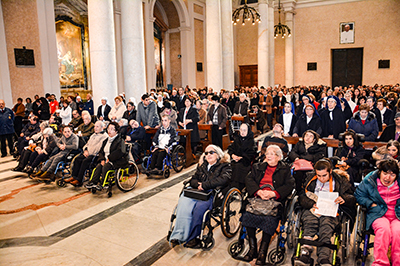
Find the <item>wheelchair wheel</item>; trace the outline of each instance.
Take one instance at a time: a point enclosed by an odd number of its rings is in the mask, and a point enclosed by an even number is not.
[[[62,179],[58,179],[56,183],[58,187],[66,187],[66,181],[65,183],[64,179],[60,178]]]
[[[147,156],[145,156],[142,161],[142,169],[145,170],[148,168],[149,157]]]
[[[278,249],[274,249],[270,251],[268,255],[268,261],[273,264],[275,265],[279,265],[283,263],[285,261],[286,257],[286,253],[283,251],[284,252],[276,250]]]
[[[300,217],[299,211],[295,209],[295,206],[297,202],[298,197],[296,196],[293,200],[289,210],[289,215],[287,223],[287,248],[292,249],[296,246],[299,233],[299,229]]]
[[[177,145],[172,152],[171,157],[171,163],[173,168],[175,172],[181,172],[186,163],[186,153],[184,147],[180,145]]]
[[[163,176],[164,178],[168,178],[170,175],[170,170],[167,165],[164,165]]]
[[[240,243],[239,241],[233,241],[228,247],[228,253],[233,257],[231,258],[236,258],[240,256],[244,256],[244,252],[243,252],[245,248],[244,245],[244,243]]]
[[[237,188],[233,188],[229,190],[224,199],[222,208],[221,225],[221,229],[224,236],[228,238],[232,238],[238,231],[240,227],[240,222],[239,220],[241,215],[240,211],[242,207],[242,202],[243,198],[241,193]]]
[[[125,192],[131,191],[135,186],[137,183],[139,176],[139,170],[136,164],[132,164],[128,167],[130,168],[123,169],[119,169],[117,173],[117,177],[116,179],[118,188],[122,191]]]
[[[361,246],[363,239],[363,232],[365,229],[365,214],[362,210],[362,208],[359,204],[357,207],[357,214],[354,227],[353,242],[353,253],[356,257],[357,259],[362,254],[358,254],[361,252]]]
[[[345,219],[344,223],[342,224],[341,233],[341,253],[342,251],[341,258],[341,262],[344,263],[346,262],[349,257],[350,253],[350,239],[351,235],[350,228],[350,221],[349,219]]]

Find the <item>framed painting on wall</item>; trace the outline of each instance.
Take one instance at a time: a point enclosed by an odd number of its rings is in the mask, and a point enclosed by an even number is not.
[[[340,34],[340,44],[353,44],[354,42],[354,33],[355,29],[354,26],[355,26],[354,22],[343,22],[339,24],[341,25],[340,26],[339,30]]]
[[[86,88],[86,71],[84,54],[83,49],[83,26],[77,24],[72,21],[68,21],[65,19],[56,21],[56,29],[57,49],[58,57],[59,77],[61,88]]]

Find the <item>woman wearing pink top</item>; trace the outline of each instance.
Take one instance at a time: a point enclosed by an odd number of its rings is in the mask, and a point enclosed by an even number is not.
[[[373,266],[382,265],[400,265],[400,188],[398,176],[399,174],[399,168],[397,162],[393,160],[387,160],[380,163],[378,170],[370,173],[357,188],[355,195],[359,204],[367,208],[366,223],[366,231],[372,227],[375,233],[374,248],[374,259]],[[391,244],[391,252],[392,264],[390,264],[387,254],[389,246]]]

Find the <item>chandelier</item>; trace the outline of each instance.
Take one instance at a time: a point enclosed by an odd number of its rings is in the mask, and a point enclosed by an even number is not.
[[[291,32],[290,28],[286,25],[285,24],[281,24],[281,7],[280,0],[279,1],[278,10],[279,18],[279,22],[278,24],[274,26],[274,37],[275,39],[278,35],[282,35],[282,38],[285,38],[285,36],[289,37],[291,36]]]
[[[253,7],[249,7],[247,4],[247,0],[245,0],[245,4],[235,10],[234,11],[232,15],[232,22],[235,26],[240,20],[242,21],[242,25],[245,25],[245,21],[252,21],[252,25],[255,25],[255,22],[261,23],[260,15]]]

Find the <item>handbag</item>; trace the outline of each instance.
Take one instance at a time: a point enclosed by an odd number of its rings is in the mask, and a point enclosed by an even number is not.
[[[264,200],[258,197],[253,197],[255,198],[249,198],[248,201],[249,202],[246,206],[246,212],[248,212],[257,215],[264,215],[277,216],[278,214],[279,208],[282,204],[274,199]],[[275,189],[270,185],[265,185],[260,188],[262,189],[268,186],[269,187],[273,190]]]
[[[304,159],[299,159],[295,161],[294,162],[292,168],[296,171],[310,171],[314,169],[312,164],[311,162]]]
[[[205,201],[209,200],[209,199],[212,194],[212,190],[205,192],[206,191],[201,191],[197,189],[189,188],[184,188],[183,190],[184,196],[190,198],[198,200]]]

